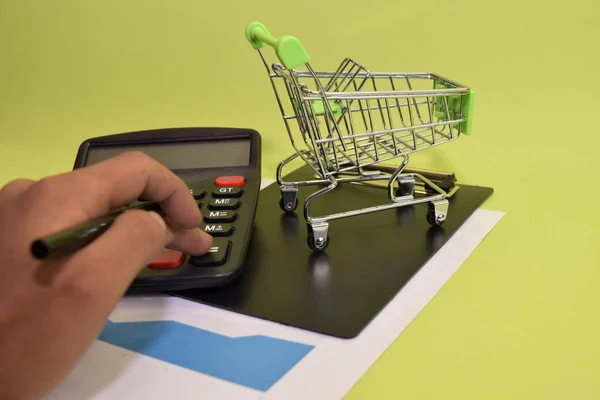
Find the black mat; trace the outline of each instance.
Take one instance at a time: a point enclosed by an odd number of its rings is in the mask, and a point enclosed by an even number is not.
[[[242,275],[231,285],[215,289],[188,290],[171,294],[210,305],[328,335],[344,338],[354,338],[385,306],[407,282],[493,192],[491,188],[464,186],[451,198],[447,222],[440,228],[432,228],[426,221],[427,204],[389,210],[332,221],[329,228],[331,242],[324,253],[314,253],[308,248],[306,240],[307,230],[303,215],[303,199],[318,187],[301,188],[299,192],[299,206],[293,215],[285,215],[278,205],[280,194],[279,186],[275,183],[261,192],[256,218],[256,224],[245,269]],[[385,203],[388,195],[385,190],[346,184],[312,202],[311,215],[315,216]],[[289,180],[299,180],[311,175],[304,167],[285,178]]]

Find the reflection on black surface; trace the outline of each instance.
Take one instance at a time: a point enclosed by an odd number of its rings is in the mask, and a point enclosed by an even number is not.
[[[331,275],[331,267],[329,261],[329,255],[325,252],[315,252],[310,255],[308,259],[308,266],[309,272],[308,276],[311,281],[312,286],[318,289],[321,288],[325,288],[328,286]]]
[[[396,216],[398,224],[402,226],[409,226],[414,224],[415,216],[415,209],[413,205],[408,206],[403,206],[396,208]]]
[[[281,233],[286,237],[294,238],[298,237],[298,225],[299,227],[298,217],[295,213],[291,212],[286,212],[288,213],[282,211],[281,222]]]
[[[446,239],[446,232],[443,227],[431,227],[426,234],[426,245],[429,251],[436,251],[445,243]]]
[[[331,297],[335,297],[335,285],[333,285],[333,267],[330,262],[329,256],[326,251],[323,252],[313,252],[308,258],[308,269],[307,277],[309,282],[311,307],[314,318],[321,325],[328,326],[335,317],[336,304],[336,300]]]

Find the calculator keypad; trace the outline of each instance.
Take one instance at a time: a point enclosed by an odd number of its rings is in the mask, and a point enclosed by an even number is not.
[[[199,187],[192,187],[190,190],[196,199],[202,200],[197,203],[202,212],[204,220],[201,229],[213,236],[213,245],[206,255],[189,257],[189,264],[199,267],[214,267],[224,265],[227,261],[228,254],[235,245],[230,238],[234,237],[235,229],[235,222],[238,217],[238,211],[242,205],[241,201],[244,194],[243,187],[246,180],[242,177],[234,176],[230,177],[218,177],[213,188]],[[206,196],[209,192],[211,196]]]

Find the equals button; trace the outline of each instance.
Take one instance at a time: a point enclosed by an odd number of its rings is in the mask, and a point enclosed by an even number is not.
[[[209,249],[207,253],[201,256],[195,256],[191,257],[189,262],[193,265],[199,267],[214,267],[222,265],[226,263],[230,250],[231,246],[231,242],[225,239],[215,239],[213,242],[213,246]]]

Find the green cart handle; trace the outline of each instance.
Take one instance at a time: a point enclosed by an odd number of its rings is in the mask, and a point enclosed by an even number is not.
[[[279,38],[273,37],[262,23],[258,22],[251,22],[246,29],[246,37],[253,47],[258,50],[266,45],[273,47],[277,56],[284,67],[288,69],[294,69],[309,62],[310,58],[304,47],[297,38],[290,36],[283,36]]]

